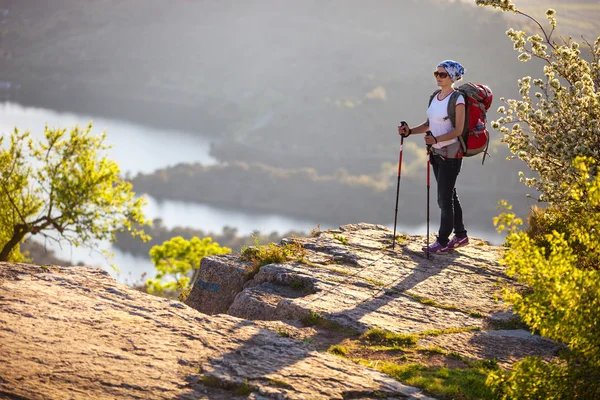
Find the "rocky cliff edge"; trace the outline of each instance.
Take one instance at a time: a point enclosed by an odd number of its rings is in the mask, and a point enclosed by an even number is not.
[[[502,250],[474,238],[469,246],[427,259],[421,250],[425,237],[399,235],[394,250],[391,246],[392,232],[383,226],[356,224],[316,233],[312,238],[286,238],[282,244],[293,243],[301,254],[285,262],[259,267],[234,255],[204,258],[185,304],[145,294],[117,282],[101,269],[85,267],[61,267],[0,263],[0,396],[19,399],[112,398],[175,399],[283,398],[314,399],[430,398],[419,389],[403,384],[379,372],[325,351],[335,344],[349,348],[353,358],[371,359],[380,351],[360,344],[366,334],[377,329],[415,337],[411,350],[386,353],[386,360],[420,361],[430,365],[447,365],[476,360],[496,360],[503,369],[530,354],[552,359],[559,346],[526,331],[497,297],[502,285],[514,285],[498,262]]]

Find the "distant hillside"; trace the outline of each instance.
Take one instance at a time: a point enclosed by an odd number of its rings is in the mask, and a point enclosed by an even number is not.
[[[160,0],[89,0],[84,4],[76,0],[0,0],[0,8],[7,10],[1,30],[0,79],[22,85],[17,99],[25,103],[57,109],[123,118],[215,136],[233,138],[244,144],[303,156],[306,152],[343,157],[387,152],[389,133],[401,118],[416,122],[423,118],[423,104],[435,86],[430,74],[437,61],[447,58],[458,59],[467,67],[466,79],[489,82],[499,96],[516,96],[516,78],[536,70],[519,62],[506,35],[507,22],[491,9],[442,0],[378,1],[375,6],[360,0],[303,1],[251,0],[245,2],[172,0],[168,4]],[[589,34],[600,15],[600,5],[596,0],[574,2],[529,0],[516,3],[522,8],[543,19],[544,8],[556,7],[561,25],[577,28]],[[523,17],[510,25],[527,23]],[[471,21],[464,24],[448,21]]]
[[[376,8],[360,0],[323,2],[315,0],[292,1],[258,0],[244,2],[175,0],[168,3],[158,0],[92,0],[83,4],[76,0],[58,0],[48,3],[35,0],[21,0],[8,3],[9,12],[2,40],[5,55],[1,61],[2,79],[21,83],[21,99],[27,103],[84,112],[93,112],[185,129],[211,135],[226,136],[299,154],[306,150],[341,155],[385,150],[387,145],[381,142],[401,118],[418,120],[422,118],[424,101],[435,86],[430,72],[441,59],[457,58],[467,66],[470,79],[490,81],[497,88],[511,87],[524,69],[517,61],[505,36],[506,24],[486,10],[462,5],[442,5],[429,0],[414,1],[380,1]],[[449,20],[472,19],[477,15],[478,26],[457,25],[451,30],[446,29]],[[491,57],[503,59],[502,65],[488,63]],[[313,145],[316,138],[322,143],[316,150]],[[489,39],[481,42],[484,31]]]

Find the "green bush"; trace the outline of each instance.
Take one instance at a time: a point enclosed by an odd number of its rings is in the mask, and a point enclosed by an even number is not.
[[[506,289],[503,295],[526,324],[543,336],[565,344],[567,348],[554,362],[546,362],[538,358],[527,358],[514,366],[512,371],[504,373],[498,372],[491,375],[488,383],[504,394],[504,399],[523,398],[540,399],[563,398],[576,398],[589,399],[600,398],[600,320],[597,315],[600,308],[600,270],[598,262],[600,254],[600,176],[591,177],[589,165],[593,163],[592,159],[578,158],[573,163],[579,175],[566,191],[568,203],[579,205],[561,210],[561,217],[564,221],[564,232],[555,231],[544,237],[545,242],[541,243],[524,232],[513,229],[506,240],[508,248],[502,260],[508,267],[506,273],[532,289],[524,293]]]
[[[303,260],[306,254],[306,251],[300,243],[294,240],[294,241],[282,245],[278,245],[274,243],[269,243],[265,245],[258,245],[258,237],[255,237],[255,246],[247,246],[241,249],[241,260],[252,262],[253,268],[251,275],[257,273],[261,266],[270,264],[283,263],[289,260],[294,259],[299,261]]]
[[[167,293],[173,293],[179,290],[184,290],[190,281],[190,273],[199,269],[202,258],[206,256],[224,254],[231,252],[229,248],[220,246],[218,242],[213,242],[212,238],[208,237],[201,239],[195,237],[188,241],[180,237],[176,237],[158,246],[154,246],[150,252],[151,259],[157,270],[156,278],[147,280],[146,285],[148,292],[160,295]],[[164,278],[169,279],[163,283]]]

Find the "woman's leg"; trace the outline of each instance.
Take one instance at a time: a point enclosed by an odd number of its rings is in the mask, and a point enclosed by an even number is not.
[[[462,159],[444,159],[438,156],[432,156],[432,163],[437,183],[438,202],[441,212],[441,217],[440,226],[438,234],[438,242],[445,247],[449,242],[449,237],[455,226],[455,198],[457,199],[454,186],[462,164]],[[462,210],[458,202],[459,217],[462,221]]]
[[[462,209],[456,189],[454,187],[453,194],[454,218],[454,233],[457,238],[463,238],[467,237],[467,232],[464,226],[463,213]]]

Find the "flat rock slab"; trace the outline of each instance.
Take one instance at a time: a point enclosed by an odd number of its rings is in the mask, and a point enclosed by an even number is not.
[[[426,243],[426,238],[421,236],[400,236],[392,250],[392,232],[384,226],[365,224],[352,224],[333,230],[320,232],[316,237],[284,239],[283,243],[295,242],[301,244],[305,252],[300,259],[278,264],[265,265],[247,282],[228,307],[228,314],[252,320],[299,320],[317,314],[321,317],[362,333],[372,328],[378,328],[401,334],[421,334],[433,331],[469,331],[457,336],[442,336],[419,345],[438,345],[466,356],[473,352],[473,358],[497,358],[504,367],[528,355],[541,355],[548,358],[557,351],[557,345],[533,335],[517,338],[505,335],[472,331],[488,331],[491,324],[497,326],[516,318],[498,298],[502,285],[517,287],[517,283],[508,278],[499,263],[502,248],[472,237],[471,244],[445,254],[434,254],[428,260],[421,249]],[[206,257],[202,262],[199,275],[215,274],[213,267],[203,271],[204,265],[215,265],[213,260],[220,257]],[[451,343],[455,338],[462,338],[453,350]]]
[[[488,360],[495,359],[500,367],[508,369],[516,362],[527,356],[538,356],[548,361],[556,357],[558,351],[561,347],[550,341],[522,330],[500,330],[496,331],[484,331],[462,332],[419,339],[419,346],[428,346],[440,348],[448,352],[453,352],[470,359],[481,360]]]
[[[391,247],[391,231],[385,227],[367,224],[345,225],[336,231],[321,232],[318,237],[293,239],[304,247],[306,254],[301,262],[264,265],[253,278],[244,284],[244,288],[229,305],[229,312],[239,317],[251,319],[281,319],[282,313],[268,311],[262,318],[257,311],[257,304],[264,300],[264,308],[281,308],[281,303],[287,303],[286,309],[297,309],[297,315],[288,315],[289,319],[302,317],[302,311],[317,313],[328,319],[363,332],[374,327],[400,333],[415,333],[435,329],[483,327],[486,317],[502,312],[507,307],[496,299],[500,289],[499,284],[508,280],[498,262],[501,249],[474,238],[475,244],[446,254],[433,256],[428,261],[419,247],[425,244],[422,237],[403,237],[392,251]],[[214,266],[220,257],[206,257],[202,262],[199,275],[204,281],[215,275]],[[274,292],[272,284],[298,288],[295,295]],[[228,266],[221,271],[222,276],[227,275]],[[199,310],[205,312],[202,305]]]
[[[222,399],[241,398],[264,399],[372,399],[380,397],[425,399],[418,389],[406,386],[381,373],[325,353],[319,353],[310,345],[280,335],[253,322],[223,314],[215,316],[202,314],[181,303],[144,294],[114,281],[108,274],[100,269],[85,267],[41,267],[22,264],[0,263],[0,397],[34,399],[92,398],[97,399]]]

